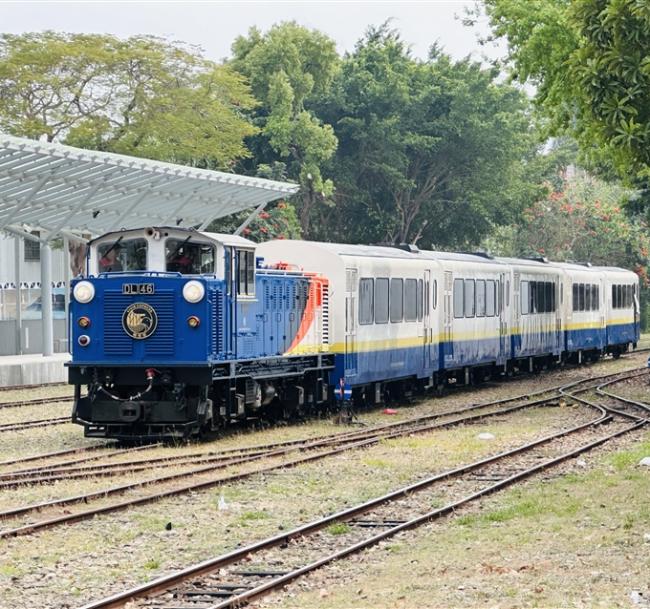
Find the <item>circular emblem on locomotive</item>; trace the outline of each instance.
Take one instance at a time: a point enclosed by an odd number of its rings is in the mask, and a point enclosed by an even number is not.
[[[122,321],[124,331],[130,336],[135,339],[145,339],[153,334],[157,326],[157,315],[155,310],[149,305],[145,303],[133,303],[126,308],[123,314]]]

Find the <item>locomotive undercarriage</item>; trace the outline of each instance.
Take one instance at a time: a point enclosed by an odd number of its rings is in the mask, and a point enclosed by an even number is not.
[[[249,419],[275,420],[315,411],[327,406],[330,398],[328,391],[328,373],[334,364],[328,355],[270,360],[264,365],[257,361],[239,361],[208,366],[168,368],[144,367],[69,367],[69,381],[76,388],[72,417],[74,422],[84,426],[85,436],[140,441],[187,439]],[[83,385],[87,389],[82,396]]]

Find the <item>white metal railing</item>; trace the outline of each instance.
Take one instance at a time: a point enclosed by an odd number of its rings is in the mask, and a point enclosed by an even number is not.
[[[22,282],[19,291],[13,283],[0,284],[0,321],[13,320],[17,319],[17,304],[19,301],[23,319],[41,319],[41,305],[40,301],[41,291],[40,282]],[[52,282],[52,288],[53,314],[54,318],[65,318],[64,298],[65,282]]]

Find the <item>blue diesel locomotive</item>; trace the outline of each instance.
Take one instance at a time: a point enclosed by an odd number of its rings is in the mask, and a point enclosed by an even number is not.
[[[71,316],[72,361],[69,366],[69,380],[75,387],[74,421],[84,425],[87,437],[187,437],[238,419],[253,416],[260,410],[315,407],[328,401],[328,372],[333,366],[334,356],[329,353],[327,331],[328,280],[318,275],[293,271],[281,265],[257,270],[253,243],[240,237],[167,228],[152,228],[107,234],[89,244],[88,277],[72,283]],[[87,395],[81,396],[81,385],[88,385]]]
[[[617,356],[635,346],[639,337],[638,278],[628,270],[534,260],[494,258],[486,255],[419,251],[413,247],[360,246],[280,240],[257,244],[240,237],[178,228],[159,227],[108,233],[90,243],[86,277],[73,281],[70,311],[72,355],[68,379],[75,387],[74,421],[83,425],[87,436],[125,438],[189,437],[246,418],[289,415],[292,411],[312,411],[327,405],[342,387],[358,402],[380,403],[389,392],[442,386],[451,379],[460,384],[521,369],[530,370],[566,361],[594,360],[607,352]]]

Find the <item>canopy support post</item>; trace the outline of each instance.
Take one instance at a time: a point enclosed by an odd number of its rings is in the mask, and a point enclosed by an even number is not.
[[[14,240],[14,251],[16,298],[16,332],[17,330],[16,340],[17,354],[21,356],[23,352],[22,345],[22,309],[21,270],[21,258],[20,237],[15,235]]]
[[[44,357],[53,355],[54,350],[53,331],[52,289],[51,281],[52,279],[52,266],[51,262],[52,252],[51,245],[47,240],[43,240],[40,247],[41,261],[41,301],[42,323],[42,335],[43,345],[42,352]]]

